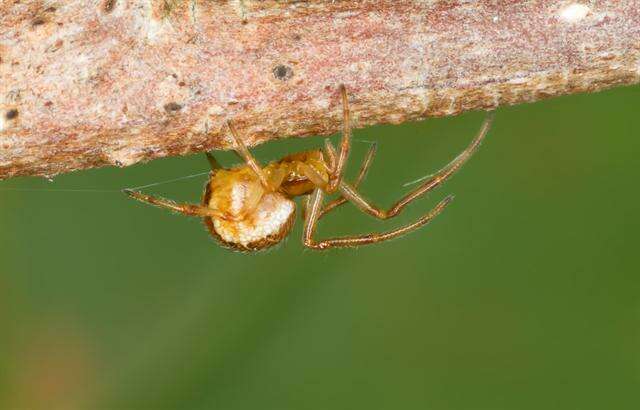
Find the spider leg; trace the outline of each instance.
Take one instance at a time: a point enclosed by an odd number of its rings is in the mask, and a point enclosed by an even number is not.
[[[375,155],[378,146],[374,143],[370,148],[365,157],[362,164],[358,175],[353,185],[354,188],[358,188],[361,183],[365,178]],[[324,207],[320,212],[319,219],[323,217],[327,213],[335,208],[340,206],[344,204],[348,201],[343,195],[333,200],[328,203]]]
[[[354,187],[358,187],[359,185],[365,178],[377,149],[377,144],[373,143],[366,155],[361,166],[359,173],[354,183]],[[312,183],[318,187],[322,188],[326,188],[326,184],[322,178],[322,176],[314,169],[306,164],[302,164],[303,172]],[[342,205],[347,202],[347,199],[342,195],[331,201],[321,210],[318,219],[322,218],[327,213],[337,207]],[[303,209],[301,215],[302,219],[304,220],[306,216],[306,204],[303,203]],[[334,148],[328,140],[326,142],[330,150]]]
[[[275,191],[270,185],[267,177],[263,171],[262,167],[248,149],[241,138],[240,138],[238,133],[231,121],[227,121],[227,125],[230,130],[234,144],[234,148],[236,152],[254,172],[265,189],[269,191]]]
[[[124,189],[123,192],[129,196],[139,201],[177,212],[187,216],[206,217],[220,217],[221,215],[219,211],[203,206],[183,203],[181,204],[164,198],[152,196],[128,189]]]
[[[337,153],[333,145],[330,140],[329,138],[325,139],[325,148],[324,152],[326,155],[328,164],[327,165],[327,166],[330,172],[331,171],[336,168],[337,157]]]
[[[332,169],[329,178],[329,183],[326,189],[327,192],[331,193],[337,190],[341,181],[348,156],[350,151],[351,139],[351,135],[350,114],[347,91],[345,86],[342,84],[340,88],[343,106],[343,133],[340,147],[340,151],[336,160],[335,165]]]
[[[386,219],[391,218],[397,215],[411,202],[440,185],[464,165],[463,164],[467,161],[478,148],[488,131],[493,119],[493,113],[490,113],[485,119],[480,130],[477,135],[466,149],[447,165],[441,169],[414,190],[407,194],[393,205],[389,210],[384,210],[378,207],[367,200],[357,191],[356,187],[342,181],[340,185],[340,190],[343,196],[364,212],[379,219]]]
[[[448,164],[433,175],[413,191],[407,194],[392,207],[388,213],[389,217],[394,216],[401,212],[406,205],[422,195],[432,190],[440,185],[444,182],[463,166],[466,162],[476,152],[489,130],[494,119],[494,113],[490,112],[485,118],[479,131],[468,147]]]
[[[453,198],[453,196],[449,196],[436,205],[432,210],[414,222],[391,231],[380,233],[374,233],[356,236],[349,236],[316,241],[313,238],[322,207],[324,194],[320,188],[316,188],[309,198],[307,206],[307,213],[304,226],[303,239],[303,244],[307,247],[315,249],[324,249],[346,247],[356,247],[362,245],[380,242],[398,237],[417,229],[425,225],[443,211]]]

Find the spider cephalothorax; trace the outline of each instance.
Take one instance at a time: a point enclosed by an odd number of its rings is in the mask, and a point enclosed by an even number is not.
[[[488,131],[493,116],[487,117],[479,133],[469,146],[450,163],[402,198],[388,210],[382,210],[363,198],[358,191],[358,186],[365,176],[375,153],[375,144],[371,148],[361,166],[360,173],[352,185],[342,178],[350,147],[350,118],[346,88],[340,86],[344,110],[344,129],[339,152],[327,139],[325,149],[296,153],[262,167],[250,153],[230,121],[228,125],[236,151],[244,160],[245,164],[229,169],[222,168],[211,154],[206,154],[212,170],[200,205],[183,204],[125,189],[127,194],[138,200],[179,212],[186,215],[203,217],[205,224],[211,235],[228,248],[245,251],[261,250],[276,244],[288,235],[295,219],[295,203],[292,199],[297,196],[308,196],[306,207],[303,243],[307,247],[318,249],[337,247],[351,247],[378,242],[400,236],[426,224],[443,210],[453,198],[448,196],[429,212],[413,223],[385,233],[376,233],[317,241],[313,237],[318,220],[331,210],[349,201],[366,213],[380,219],[388,219],[400,213],[408,203],[438,186],[462,166],[478,147]],[[323,206],[324,194],[340,193],[338,198]]]

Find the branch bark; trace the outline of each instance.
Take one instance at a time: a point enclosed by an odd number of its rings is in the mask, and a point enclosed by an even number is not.
[[[48,175],[106,165],[125,166],[155,158],[229,147],[224,121],[232,119],[250,145],[285,136],[329,134],[339,130],[341,113],[338,85],[344,83],[349,90],[355,127],[381,123],[398,123],[430,116],[454,115],[466,111],[534,101],[553,96],[597,90],[640,82],[640,0],[565,1],[561,0],[341,0],[229,0],[118,0],[49,2],[0,0],[0,179],[20,175]]]

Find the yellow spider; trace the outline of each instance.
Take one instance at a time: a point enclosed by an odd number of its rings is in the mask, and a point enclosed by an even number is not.
[[[339,247],[352,247],[379,242],[400,236],[426,224],[441,212],[452,200],[453,196],[448,196],[415,222],[388,232],[319,240],[314,239],[314,233],[319,219],[331,210],[349,201],[365,213],[380,219],[387,219],[398,215],[407,204],[441,184],[463,165],[477,149],[489,130],[494,115],[487,116],[478,134],[467,148],[450,163],[402,198],[388,210],[381,209],[362,197],[357,188],[364,178],[375,154],[375,144],[369,150],[354,183],[350,184],[343,179],[343,173],[348,156],[351,142],[350,114],[346,87],[340,86],[343,105],[344,127],[339,153],[330,141],[326,139],[324,150],[315,150],[296,153],[262,167],[248,150],[231,122],[227,122],[237,153],[246,163],[229,169],[222,168],[211,154],[207,153],[211,171],[200,205],[184,204],[130,190],[123,191],[137,200],[168,209],[190,216],[202,217],[210,234],[224,246],[241,251],[256,251],[275,245],[288,235],[295,219],[295,203],[291,198],[307,195],[303,240],[305,246],[315,249],[325,249]],[[341,193],[338,198],[323,206],[324,194]]]

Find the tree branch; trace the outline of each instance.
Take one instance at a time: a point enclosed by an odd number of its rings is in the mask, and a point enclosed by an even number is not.
[[[232,120],[250,145],[280,137],[328,134],[340,130],[341,108],[338,85],[344,83],[349,91],[355,126],[406,121],[533,101],[557,95],[594,91],[640,81],[640,0],[563,1],[553,0],[439,0],[286,0],[102,0],[99,4],[77,0],[58,2],[0,0],[0,179],[20,175],[48,175],[106,165],[125,166],[155,158],[229,147],[225,120]]]

